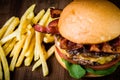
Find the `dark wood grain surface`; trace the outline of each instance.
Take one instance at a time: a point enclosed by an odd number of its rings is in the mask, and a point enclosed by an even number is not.
[[[7,20],[12,16],[14,15],[15,16],[21,17],[22,15],[28,7],[34,3],[36,4],[35,13],[36,13],[40,10],[44,8],[45,9],[47,9],[49,7],[54,6],[58,8],[63,9],[68,3],[72,1],[73,0],[0,0],[0,27],[4,24],[6,20]],[[40,67],[36,69],[36,70],[32,72],[31,70],[32,68],[33,63],[34,65],[34,61],[31,66],[27,67],[26,68],[23,64],[21,67],[17,68],[16,67],[14,72],[11,72],[11,80],[76,80],[72,78],[71,78],[66,70],[62,68],[60,64],[59,64],[54,56],[54,55],[50,57],[47,61],[49,69],[49,75],[47,77],[43,77],[42,70],[42,68]],[[112,74],[108,76],[97,78],[83,78],[79,80],[120,80],[120,70],[118,67],[117,71]],[[110,0],[119,7],[120,7],[120,0]]]

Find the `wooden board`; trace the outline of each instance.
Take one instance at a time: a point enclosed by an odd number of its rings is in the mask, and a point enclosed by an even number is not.
[[[25,11],[28,7],[34,3],[37,5],[35,9],[35,13],[36,13],[40,10],[44,8],[45,9],[49,8],[47,7],[55,6],[57,8],[63,9],[68,3],[72,1],[73,0],[0,0],[0,27],[4,24],[7,19],[8,21],[8,17],[9,18],[14,15],[14,16],[18,16],[21,17],[21,16]],[[60,64],[59,64],[54,56],[54,55],[48,59],[47,64],[48,62],[49,71],[49,75],[47,77],[43,77],[42,70],[42,68],[40,67],[36,70],[32,72],[33,71],[31,71],[33,63],[32,65],[28,67],[22,66],[18,68],[16,68],[14,72],[11,72],[11,80],[76,80],[72,78],[71,78],[66,70],[62,68]],[[83,78],[79,80],[120,80],[120,70],[119,68],[116,72],[108,76],[97,78]],[[110,0],[112,1],[118,6],[120,7],[120,0]]]

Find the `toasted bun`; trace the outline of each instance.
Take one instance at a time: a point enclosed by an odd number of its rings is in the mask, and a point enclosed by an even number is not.
[[[67,6],[66,6],[61,14],[58,25],[60,34],[67,39],[71,41],[76,43],[89,44],[95,44],[105,42],[113,39],[119,36],[120,34],[120,9],[117,7],[112,3],[106,0],[76,0],[72,2]]]
[[[58,61],[61,65],[61,66],[67,70],[67,69],[64,62],[63,62],[61,58],[57,52],[55,48],[55,56]],[[88,73],[84,76],[87,77],[100,77],[104,75],[97,75],[90,73]]]

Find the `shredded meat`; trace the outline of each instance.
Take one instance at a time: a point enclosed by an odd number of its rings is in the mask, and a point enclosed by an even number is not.
[[[50,9],[51,17],[54,18],[60,17],[60,15],[62,11],[62,9],[56,9],[52,8]]]
[[[68,50],[77,49],[83,47],[83,45],[75,43],[72,42],[67,40],[68,39],[62,38],[60,41],[60,45],[62,49],[66,49],[67,47]]]
[[[99,45],[91,45],[90,50],[90,51],[94,51],[99,52],[100,50],[98,46]]]
[[[78,52],[75,50],[82,49],[84,50],[81,52],[85,52],[83,51],[85,50],[89,52],[100,52],[113,53],[120,53],[120,36],[115,39],[108,42],[103,43],[99,44],[91,44],[85,45],[74,43],[62,37],[59,38],[61,38],[60,43],[60,47],[63,49],[69,50],[71,53],[72,53],[73,50],[73,53],[74,52]],[[71,52],[70,50],[72,50],[72,51]],[[84,48],[86,49],[83,49]]]

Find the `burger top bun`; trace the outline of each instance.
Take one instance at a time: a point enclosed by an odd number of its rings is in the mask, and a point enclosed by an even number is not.
[[[119,36],[120,34],[120,9],[112,3],[106,0],[76,0],[72,2],[67,6],[66,6],[61,14],[58,25],[59,31],[62,36],[71,41],[76,43],[89,44],[95,44],[105,42],[115,38]]]

